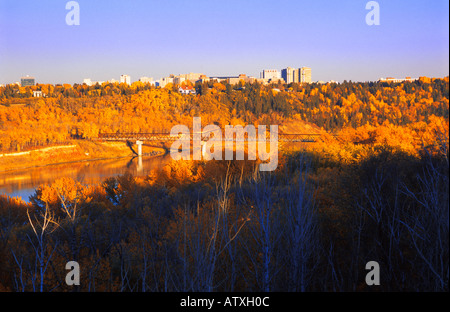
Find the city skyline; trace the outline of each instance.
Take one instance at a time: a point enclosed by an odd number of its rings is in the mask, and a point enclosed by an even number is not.
[[[0,0],[0,84],[14,83],[27,75],[36,77],[36,83],[79,83],[88,78],[105,82],[126,73],[136,82],[141,77],[166,77],[172,74],[201,72],[209,76],[235,76],[241,74],[258,77],[264,68],[308,67],[314,70],[312,81],[375,81],[382,77],[448,77],[449,35],[448,2],[441,0],[430,3],[423,1],[379,1],[381,20],[380,25],[367,26],[365,19],[369,11],[365,8],[367,1],[343,1],[338,3],[323,0],[312,3],[304,1],[229,1],[225,3],[202,1],[159,3],[136,1],[131,5],[117,1],[77,1],[80,6],[80,26],[66,26],[66,1]]]
[[[119,79],[114,78],[103,80],[96,80],[89,78],[85,78],[80,81],[69,83],[58,82],[54,83],[46,83],[40,82],[33,76],[27,75],[21,77],[15,81],[4,84],[0,84],[0,88],[9,84],[13,85],[18,84],[23,87],[24,86],[46,85],[47,84],[55,85],[70,84],[70,85],[83,84],[90,86],[97,84],[112,83],[125,83],[129,85],[135,82],[149,83],[158,86],[163,86],[160,81],[165,81],[167,85],[167,79],[171,79],[169,82],[179,85],[187,79],[176,80],[180,78],[194,73],[190,73],[188,74],[180,74],[176,75],[172,74],[156,79],[152,77],[143,76],[132,80],[130,75],[124,74],[120,75]],[[293,82],[296,83],[319,83],[323,84],[330,83],[340,83],[339,81],[331,80],[328,81],[316,80],[301,81],[299,76],[299,80],[292,81],[291,80],[287,82],[282,76],[282,72],[288,69],[295,70],[291,75],[301,75],[301,71],[306,68],[309,72],[309,79],[311,75],[311,68],[305,67],[299,68],[297,69],[288,67],[280,71],[271,69],[267,70],[267,69],[261,71],[259,77],[251,76],[243,74],[227,76],[213,75],[210,76],[202,74],[198,74],[206,77],[206,81],[213,80],[217,80],[218,82],[225,81],[228,79],[238,79],[242,76],[252,79],[252,80],[265,83],[275,83],[280,82],[288,84]],[[370,81],[352,81],[355,82],[384,82],[382,81],[393,82],[412,81],[420,79],[419,77],[413,78],[409,76],[403,77],[394,77],[386,76]],[[265,75],[263,74],[268,71],[276,71],[277,75]],[[24,84],[23,81],[29,79],[33,79],[33,84]],[[194,82],[203,80],[201,78],[193,80]],[[427,77],[430,78],[446,78],[444,77]],[[128,78],[123,78],[124,75]]]
[[[324,81],[311,81],[311,68],[303,67],[296,69],[289,67],[285,69],[263,69],[260,73],[260,78],[241,73],[230,76],[210,75],[206,75],[202,73],[172,74],[156,79],[152,77],[143,76],[132,80],[130,75],[124,74],[120,75],[119,81],[113,77],[113,78],[106,80],[94,80],[90,78],[84,78],[81,84],[93,85],[107,83],[125,83],[129,85],[135,82],[139,82],[155,84],[156,82],[156,86],[161,86],[161,82],[165,82],[162,86],[169,82],[179,85],[183,82],[188,80],[192,82],[215,80],[219,82],[233,80],[236,84],[241,78],[249,82],[256,81],[263,83],[275,83],[280,81],[284,83],[298,82],[303,83],[310,83],[314,82],[325,83]],[[37,78],[27,75],[20,78],[21,82],[17,81],[8,84],[19,84],[24,86],[23,80],[33,79],[33,84],[46,84],[35,80]],[[287,70],[292,70],[290,80],[282,73]],[[80,82],[76,82],[72,84],[80,84]],[[333,79],[328,82],[335,82]],[[1,87],[5,84],[0,84]]]

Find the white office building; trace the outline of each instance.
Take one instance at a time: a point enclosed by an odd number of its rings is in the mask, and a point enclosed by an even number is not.
[[[91,86],[93,84],[90,78],[86,78],[88,79],[84,79],[83,82],[85,84],[88,86]]]
[[[142,77],[138,80],[141,82],[145,84],[145,83],[154,84],[153,77]]]
[[[261,76],[260,78],[268,80],[273,80],[275,81],[280,79],[281,78],[281,74],[278,70],[270,69],[268,70],[264,70],[261,72]]]

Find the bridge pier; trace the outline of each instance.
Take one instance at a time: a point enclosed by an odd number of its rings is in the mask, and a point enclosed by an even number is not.
[[[201,141],[202,157],[205,158],[206,152],[206,143],[205,141]]]
[[[138,140],[137,139],[136,144],[138,147],[138,156],[142,156],[142,147],[143,141]]]

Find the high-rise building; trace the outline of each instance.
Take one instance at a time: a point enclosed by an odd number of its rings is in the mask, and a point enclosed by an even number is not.
[[[35,84],[35,79],[34,77],[26,76],[27,77],[22,77],[21,80],[21,86],[23,87],[30,86],[34,86]]]
[[[300,69],[293,69],[292,74],[292,82],[297,83],[301,80],[299,78],[300,76]]]
[[[120,83],[125,83],[129,85],[131,85],[131,79],[129,75],[121,75],[120,78]]]
[[[295,69],[290,67],[285,68],[287,69],[282,69],[281,74],[282,77],[287,84],[294,82],[294,75]]]
[[[300,74],[299,75],[299,82],[304,83],[311,83],[311,68],[307,67],[303,67],[299,69]]]
[[[286,69],[282,69],[281,74],[282,72],[282,77],[285,81],[287,83],[311,83],[311,68],[307,67],[302,67],[298,69],[290,68],[292,67],[287,67]]]

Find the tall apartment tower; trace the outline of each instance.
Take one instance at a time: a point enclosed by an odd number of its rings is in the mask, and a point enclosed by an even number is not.
[[[292,67],[287,67],[286,69],[282,69],[281,74],[286,83],[311,83],[311,68],[307,67],[302,67],[298,69],[290,68]]]
[[[299,78],[300,76],[300,69],[293,69],[292,78],[292,82],[297,83],[301,80]]]
[[[129,75],[121,75],[120,78],[120,83],[125,83],[129,85],[131,85],[131,79]]]
[[[311,68],[307,67],[303,67],[299,69],[299,82],[304,83],[311,83]]]
[[[281,76],[287,84],[294,82],[294,73],[296,70],[294,68],[288,67],[286,69],[282,69],[281,74]]]

